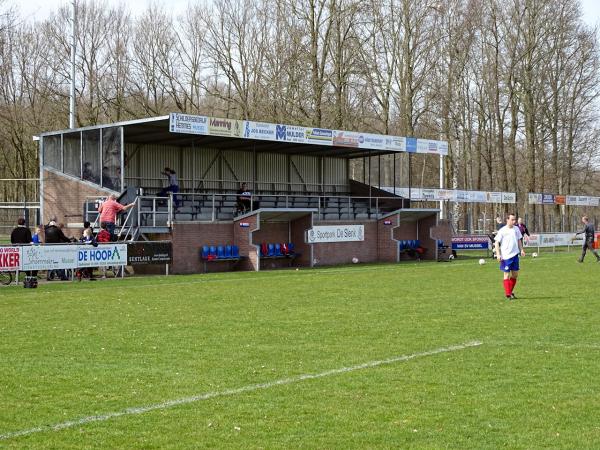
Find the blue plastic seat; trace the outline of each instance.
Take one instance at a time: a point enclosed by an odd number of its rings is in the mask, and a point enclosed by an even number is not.
[[[225,248],[225,258],[231,258],[232,256],[232,249],[231,245],[226,245]]]
[[[290,241],[287,245],[288,249],[288,254],[294,254],[295,252],[295,247],[293,243],[291,242]]]
[[[233,258],[239,258],[239,249],[237,245],[232,245],[231,248],[231,254]]]
[[[209,251],[209,256],[217,257],[217,250],[215,246],[210,246]]]
[[[278,243],[276,243],[275,246],[275,256],[282,256],[281,247],[282,246]]]
[[[224,258],[225,256],[225,251],[224,246],[220,245],[217,248],[217,258]]]
[[[268,244],[268,251],[267,256],[274,256],[275,250],[274,245],[272,244]]]
[[[205,246],[202,247],[201,251],[201,255],[202,259],[207,259],[209,254],[209,247],[205,245]]]
[[[415,241],[415,248],[420,248],[421,246],[420,240],[418,239],[416,240]]]

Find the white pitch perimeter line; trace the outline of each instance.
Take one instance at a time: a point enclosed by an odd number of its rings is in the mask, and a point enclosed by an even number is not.
[[[14,432],[10,432],[0,435],[0,441],[47,431],[57,431],[94,422],[100,422],[127,415],[137,415],[152,411],[165,409],[180,405],[193,403],[218,397],[231,396],[243,393],[296,383],[308,380],[316,379],[400,362],[404,362],[423,357],[462,350],[483,345],[481,341],[472,341],[461,344],[438,348],[429,351],[394,357],[382,360],[368,362],[363,364],[335,369],[315,374],[306,374],[265,383],[250,385],[234,389],[206,393],[163,402],[147,406],[127,408],[121,411],[85,417],[52,425],[47,425]]]

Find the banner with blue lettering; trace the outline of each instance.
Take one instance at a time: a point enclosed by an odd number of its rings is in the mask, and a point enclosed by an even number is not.
[[[89,245],[77,245],[78,263],[78,267],[98,267],[127,265],[127,244],[121,244],[114,243],[110,244],[101,244],[96,247]]]

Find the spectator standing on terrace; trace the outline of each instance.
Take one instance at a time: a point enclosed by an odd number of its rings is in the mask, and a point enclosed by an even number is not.
[[[588,249],[595,255],[597,262],[600,262],[600,257],[597,251],[593,247],[595,235],[595,230],[593,224],[589,223],[589,219],[587,216],[583,216],[581,220],[585,227],[580,231],[575,233],[575,237],[580,234],[584,234],[584,242],[582,246],[582,252],[581,256],[578,260],[579,263],[583,263],[586,253]]]
[[[517,282],[519,270],[519,255],[525,256],[522,240],[522,236],[517,225],[515,227],[516,219],[514,214],[509,214],[506,221],[506,225],[499,229],[495,239],[495,251],[496,257],[500,264],[500,270],[504,273],[503,281],[506,299],[517,299],[513,291]]]
[[[110,233],[112,239],[114,239],[114,232],[116,224],[116,218],[118,213],[125,211],[135,206],[135,201],[127,205],[122,205],[116,201],[116,194],[110,194],[106,201],[103,202],[98,208],[98,212],[100,212],[100,219],[101,225],[104,223],[108,232]]]
[[[162,173],[163,175],[167,176],[167,180],[168,186],[164,188],[159,192],[158,196],[167,196],[169,192],[173,194],[173,200],[175,208],[179,208],[179,200],[177,195],[174,195],[179,192],[179,188],[178,179],[175,171],[169,167],[165,167]]]
[[[101,229],[100,231],[96,237],[96,242],[100,244],[107,243],[111,242],[111,236],[109,232],[107,231],[105,222],[101,225]],[[102,278],[106,278],[106,267],[102,265],[101,269],[102,273]]]

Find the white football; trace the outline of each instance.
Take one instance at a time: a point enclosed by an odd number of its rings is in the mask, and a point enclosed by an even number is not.
[[[452,260],[456,257],[452,254],[450,254],[448,257],[449,260]]]
[[[535,252],[530,255],[534,258],[535,258],[539,255]]]
[[[352,259],[352,263],[356,264],[359,261],[358,258],[354,257]]]
[[[484,265],[486,261],[484,260],[486,259],[481,258],[483,259],[479,259],[479,263],[480,265]]]

